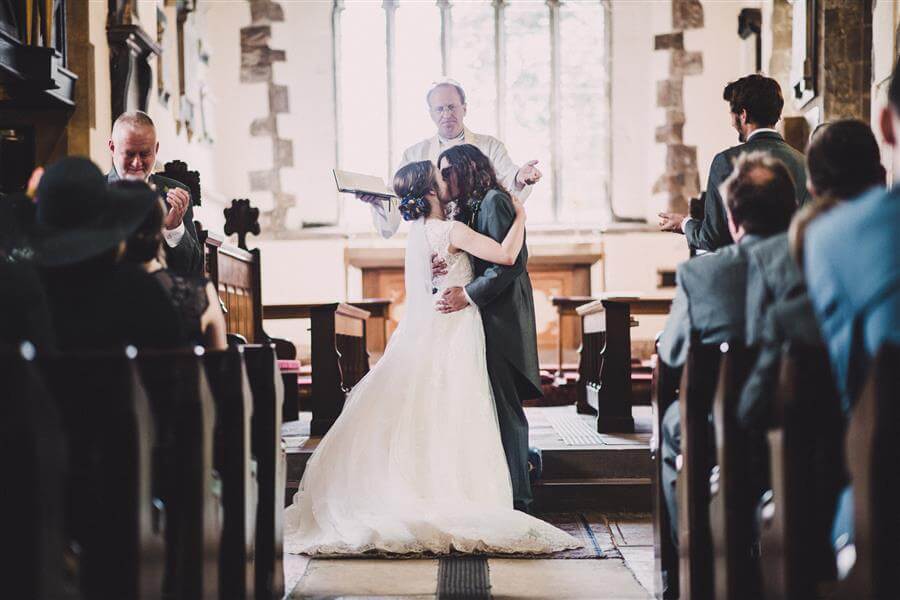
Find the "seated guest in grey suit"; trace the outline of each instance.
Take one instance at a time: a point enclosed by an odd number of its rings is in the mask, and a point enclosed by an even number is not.
[[[743,339],[745,331],[746,274],[749,250],[766,238],[786,230],[796,207],[793,181],[787,168],[781,163],[765,153],[756,152],[738,157],[733,174],[720,186],[725,202],[728,226],[736,243],[713,253],[693,259],[679,265],[677,272],[677,288],[670,315],[659,341],[659,359],[671,367],[682,366],[686,360],[691,333],[696,333],[702,343],[718,343]],[[677,404],[673,404],[665,413],[663,421],[663,486],[673,530],[673,541],[677,544],[677,510],[675,494],[676,459],[680,451],[680,416]]]
[[[179,182],[152,172],[155,165],[159,145],[154,124],[146,113],[136,111],[123,113],[115,121],[108,145],[112,156],[113,168],[107,175],[108,182],[113,182],[120,179],[134,179],[146,181],[165,201],[168,207],[164,225],[165,253],[167,265],[173,271],[183,275],[200,274],[202,270],[202,255],[193,220],[192,202],[188,188]]]
[[[729,148],[716,155],[711,164],[707,186],[703,220],[697,220],[683,214],[663,212],[659,214],[659,225],[662,230],[684,233],[691,248],[712,251],[735,242],[726,221],[726,213],[720,190],[721,183],[732,173],[732,163],[739,154],[756,151],[765,151],[785,164],[791,176],[797,205],[803,205],[808,199],[803,155],[791,147],[774,128],[780,118],[784,102],[779,84],[773,79],[755,73],[728,84],[723,91],[723,99],[728,102],[733,125],[738,134],[740,145]]]
[[[760,345],[760,354],[756,365],[742,393],[739,415],[745,425],[758,429],[766,427],[765,415],[769,414],[769,403],[774,393],[783,342],[795,341],[810,345],[823,344],[808,296],[802,273],[802,237],[808,223],[840,202],[853,199],[871,188],[885,186],[885,173],[874,134],[866,123],[856,120],[843,120],[822,126],[813,133],[807,152],[808,188],[815,200],[796,215],[788,233],[777,235],[758,244],[751,250],[748,271],[747,324],[747,343]]]
[[[838,389],[842,393],[845,411],[849,413],[862,386],[870,360],[885,342],[900,343],[900,200],[900,187],[895,183],[891,190],[873,189],[854,201],[842,204],[810,225],[805,236],[804,271],[811,300],[827,346]],[[881,111],[880,126],[884,140],[893,147],[893,171],[900,174],[900,62],[894,68],[888,92],[889,105]],[[844,574],[854,555],[853,542],[852,496],[849,487],[842,496],[832,534],[837,553],[839,574]]]

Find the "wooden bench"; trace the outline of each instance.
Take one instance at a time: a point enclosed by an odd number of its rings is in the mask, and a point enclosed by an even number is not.
[[[299,364],[295,345],[287,340],[268,336],[263,327],[263,315],[261,277],[261,257],[259,249],[246,250],[227,243],[223,237],[213,232],[203,231],[199,235],[203,245],[206,274],[213,283],[224,306],[227,332],[239,336],[242,342],[253,344],[275,344],[278,358],[283,361],[282,377],[284,381],[285,398],[283,419],[296,421],[298,408],[298,382]]]
[[[713,598],[713,557],[709,515],[711,452],[713,447],[712,430],[709,420],[719,376],[719,366],[722,354],[719,345],[704,345],[694,340],[691,344],[680,385],[679,401],[681,436],[681,456],[677,482],[679,575],[680,597],[701,600]]]
[[[244,360],[253,397],[252,440],[252,450],[257,463],[258,501],[256,523],[256,545],[255,582],[256,598],[277,599],[284,595],[282,521],[286,483],[286,472],[285,457],[281,442],[282,406],[284,399],[284,389],[278,369],[274,344],[244,346]]]
[[[267,305],[264,309],[264,319],[310,319],[312,335],[311,351],[312,373],[312,410],[311,435],[316,436],[325,435],[342,411],[346,395],[352,388],[369,370],[366,342],[366,322],[371,313],[344,303],[337,302],[320,304],[280,305]]]
[[[72,557],[76,562],[77,585],[84,598],[159,598],[162,592],[165,558],[164,541],[160,531],[164,524],[155,508],[152,490],[152,472],[155,429],[149,402],[133,359],[136,352],[132,348],[128,357],[124,351],[113,355],[65,355],[41,360],[42,376],[58,407],[67,447],[68,470],[67,491],[58,499],[66,504],[66,537],[78,545]]]
[[[654,549],[654,560],[657,597],[663,598],[663,591],[670,587],[673,592],[678,589],[678,553],[672,541],[670,517],[667,511],[663,489],[662,466],[662,419],[667,409],[678,400],[678,383],[681,377],[681,369],[671,368],[660,360],[657,354],[651,358],[653,373],[651,388],[652,424],[652,433],[650,443],[650,456],[653,463],[652,482]]]
[[[65,507],[68,450],[60,411],[46,386],[34,360],[34,347],[29,344],[22,349],[5,348],[0,351],[0,424],[0,439],[3,445],[0,454],[0,467],[7,482],[0,497],[0,511],[10,521],[15,520],[16,526],[5,528],[4,543],[10,550],[4,559],[5,573],[16,574],[4,580],[4,591],[9,597],[48,600],[62,596],[63,549],[66,544],[64,533],[66,512]]]
[[[219,508],[222,501],[218,476],[213,467],[213,440],[215,420],[214,400],[202,361],[202,348],[199,352],[143,353],[138,359],[142,380],[149,396],[157,435],[154,457],[154,496],[162,502],[166,527],[166,592],[180,598],[216,599],[219,595],[219,560],[221,533]]]
[[[897,466],[900,462],[900,364],[900,346],[886,345],[880,349],[871,366],[866,383],[854,407],[848,428],[846,444],[847,463],[852,483],[854,503],[854,527],[856,558],[849,576],[839,584],[836,597],[841,599],[862,598],[887,598],[896,597],[897,552],[896,547],[900,534],[900,484],[897,480]]]
[[[558,320],[557,361],[557,367],[553,374],[553,386],[552,390],[569,385],[575,385],[575,400],[577,411],[582,414],[596,415],[595,410],[587,402],[584,386],[573,380],[572,365],[566,365],[565,356],[566,345],[565,334],[567,329],[566,325],[571,323],[574,329],[572,341],[578,346],[577,350],[580,356],[585,353],[597,352],[592,344],[585,350],[584,339],[581,329],[581,318],[575,309],[596,300],[594,298],[581,296],[551,296],[551,302],[556,307]]]
[[[254,564],[256,531],[257,485],[251,457],[251,420],[253,409],[253,401],[241,346],[223,351],[205,353],[203,360],[215,403],[214,452],[213,464],[222,481],[221,497],[223,517],[219,571],[219,589],[227,592],[227,597],[241,600],[254,597]]]
[[[709,479],[710,495],[709,511],[713,545],[715,598],[756,599],[760,593],[759,563],[754,553],[754,513],[759,496],[760,475],[753,462],[753,457],[762,451],[760,440],[754,439],[738,422],[737,412],[742,389],[756,361],[757,351],[738,344],[730,344],[723,352],[713,406],[713,417],[717,463]]]
[[[636,324],[632,315],[667,315],[670,309],[672,294],[658,294],[636,295],[616,293],[607,293],[597,300],[580,306],[575,310],[582,319],[582,349],[579,367],[579,402],[582,396],[597,412],[597,431],[601,433],[634,433],[632,375],[631,344],[630,328]]]

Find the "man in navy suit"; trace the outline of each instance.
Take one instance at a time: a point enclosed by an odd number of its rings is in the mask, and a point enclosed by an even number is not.
[[[691,249],[713,251],[735,242],[728,228],[724,203],[719,187],[732,172],[735,159],[741,154],[758,151],[766,152],[784,164],[790,173],[794,185],[796,205],[800,206],[808,201],[809,195],[806,186],[806,173],[803,155],[790,146],[774,128],[781,117],[784,102],[779,84],[773,79],[757,74],[752,74],[730,83],[724,88],[723,99],[728,102],[732,123],[741,144],[724,150],[715,156],[710,167],[702,221],[683,214],[663,212],[658,214],[660,230],[684,233]]]
[[[855,201],[840,206],[810,224],[805,237],[804,268],[810,296],[827,345],[838,387],[842,394],[845,410],[849,412],[861,388],[870,360],[884,342],[900,343],[900,199],[900,186],[896,181],[892,189],[872,189]],[[895,65],[888,95],[889,104],[881,111],[880,126],[884,140],[893,147],[893,173],[900,174],[900,63]],[[842,556],[852,556],[852,497],[848,488],[842,496],[833,532],[833,539],[838,555],[838,568],[844,572]]]

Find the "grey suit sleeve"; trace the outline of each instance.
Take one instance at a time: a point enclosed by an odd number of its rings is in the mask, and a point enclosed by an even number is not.
[[[488,304],[503,292],[519,275],[525,271],[525,252],[520,251],[515,263],[510,266],[491,264],[482,275],[476,278],[466,286],[465,290],[469,297],[477,306],[482,307]],[[515,219],[515,212],[509,199],[505,194],[496,194],[482,202],[480,219],[486,224],[485,229],[480,232],[499,242],[503,240]]]
[[[704,217],[703,221],[690,220],[686,223],[684,233],[691,248],[714,251],[733,242],[728,228],[723,201],[718,188],[731,172],[731,166],[725,155],[720,153],[714,159],[711,165],[706,190],[706,197],[704,207]]]
[[[686,361],[690,339],[691,323],[689,313],[689,298],[683,284],[681,270],[679,269],[676,274],[677,284],[677,289],[665,327],[659,339],[658,350],[659,357],[663,362],[671,367],[681,367]]]
[[[189,205],[183,220],[185,232],[178,244],[174,247],[165,246],[166,259],[170,268],[180,274],[202,274],[202,254],[194,225],[192,206]]]
[[[755,345],[761,341],[763,327],[765,320],[765,315],[771,303],[772,298],[765,281],[763,264],[761,265],[758,257],[751,253],[748,263],[747,278],[747,291],[745,312],[746,332],[746,344]]]

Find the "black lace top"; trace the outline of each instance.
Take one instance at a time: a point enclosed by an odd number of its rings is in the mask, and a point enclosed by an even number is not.
[[[200,345],[205,345],[205,341],[201,327],[201,317],[208,308],[209,304],[206,288],[208,281],[205,277],[179,275],[167,269],[161,269],[152,274],[166,291],[177,311],[181,320],[182,329],[189,342]]]

